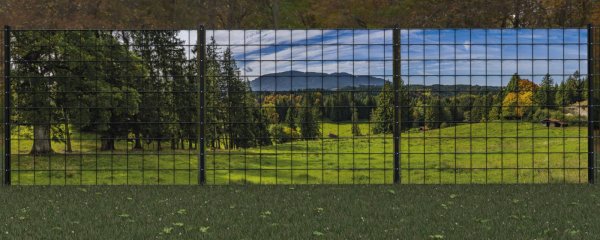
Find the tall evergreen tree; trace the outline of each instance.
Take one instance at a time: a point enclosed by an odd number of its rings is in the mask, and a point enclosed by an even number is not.
[[[393,90],[391,83],[385,82],[381,92],[376,98],[377,106],[372,114],[373,129],[373,133],[377,134],[384,133],[389,133],[393,132],[394,109],[394,105]]]
[[[510,92],[515,92],[519,91],[519,82],[521,79],[518,73],[514,73],[507,85],[503,90],[504,90],[504,96],[505,96]]]
[[[585,100],[587,95],[586,86],[586,82],[583,81],[578,71],[576,71],[565,80],[566,81],[560,83],[560,89],[557,93],[557,103],[563,106]]]
[[[534,106],[537,106],[541,108],[556,109],[556,97],[557,93],[552,77],[547,73],[543,78],[539,88],[537,88],[534,94],[533,98],[534,102]],[[561,95],[560,91],[558,94]]]
[[[393,132],[394,122],[394,91],[392,83],[386,81],[381,91],[376,98],[376,106],[371,115],[371,120],[373,123],[373,133],[376,134]],[[402,80],[400,80],[399,101],[400,106],[399,112],[400,126],[400,130],[410,129],[412,120],[411,117],[412,104],[409,98],[407,89]]]
[[[227,136],[226,148],[245,148],[271,144],[270,138],[265,135],[269,133],[267,125],[268,120],[264,112],[260,110],[259,104],[256,98],[252,93],[248,82],[243,80],[240,76],[238,67],[232,54],[231,50],[228,48],[223,51],[220,75],[224,81],[219,81],[225,84],[225,89],[220,92],[224,97],[223,111],[226,112],[227,125],[225,127],[225,132]]]
[[[320,137],[321,132],[320,131],[320,127],[317,120],[318,118],[318,108],[314,104],[314,99],[311,93],[305,93],[302,102],[302,108],[300,109],[298,118],[300,127],[301,133],[302,138],[306,140],[316,139]]]
[[[359,126],[359,113],[356,106],[355,107],[353,103],[352,110],[352,120],[351,118],[352,124],[352,129],[351,129],[353,136],[360,136],[362,135],[361,130]]]
[[[296,131],[297,127],[296,120],[296,111],[294,106],[289,106],[286,113],[286,122],[292,131]]]
[[[376,105],[376,100],[374,96],[370,94],[367,94],[362,100],[363,104],[362,105],[363,107],[359,109],[358,108],[359,115],[359,119],[369,119],[371,112],[375,109]]]
[[[221,76],[221,57],[217,51],[216,41],[212,37],[210,42],[206,48],[205,82],[205,104],[208,108],[205,108],[205,119],[207,128],[205,131],[206,142],[214,149],[218,149],[227,144],[225,142],[227,137],[225,123],[228,118],[227,113],[227,108],[225,99],[227,95],[227,87],[226,78]]]
[[[438,97],[432,95],[431,91],[428,91],[423,93],[424,101],[426,106],[424,108],[425,112],[424,113],[424,119],[425,125],[429,128],[439,128],[439,127],[441,123],[441,115],[440,106],[441,104]]]
[[[142,136],[147,143],[156,143],[157,150],[161,150],[163,141],[171,140],[171,148],[176,148],[178,136],[182,135],[181,128],[178,123],[180,114],[183,121],[192,121],[193,109],[180,109],[182,103],[189,100],[189,94],[180,94],[179,90],[192,87],[188,84],[189,79],[185,79],[185,51],[183,47],[183,41],[177,37],[177,31],[142,31],[138,32],[124,32],[122,37],[126,43],[132,41],[132,50],[141,57],[149,72],[147,78],[139,78],[134,81],[141,94],[141,111],[132,118],[133,123],[129,125],[135,136],[134,149],[141,149],[140,140]]]
[[[244,105],[248,101],[247,96],[249,89],[247,89],[247,85],[239,78],[238,69],[230,49],[228,47],[224,52],[222,58],[221,75],[225,80],[227,88],[225,100],[227,115],[227,121],[228,123],[226,127],[228,136],[227,148],[246,147],[252,146],[252,141],[254,138],[253,133],[247,123],[250,123],[254,121],[249,111]]]

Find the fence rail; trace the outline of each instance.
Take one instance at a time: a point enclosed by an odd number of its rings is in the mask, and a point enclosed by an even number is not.
[[[195,30],[32,30],[4,28],[4,142],[3,181],[5,185],[157,184],[220,184],[243,183],[272,184],[390,184],[521,183],[594,183],[597,173],[599,118],[596,110],[599,94],[598,32],[592,25],[581,29],[342,29],[276,30],[208,30],[201,26]]]

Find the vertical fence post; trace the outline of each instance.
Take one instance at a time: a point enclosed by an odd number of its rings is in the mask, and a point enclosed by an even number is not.
[[[202,24],[197,31],[197,52],[199,80],[198,86],[199,96],[199,109],[198,113],[199,123],[199,129],[198,133],[199,143],[198,141],[199,157],[198,161],[199,167],[198,183],[203,186],[206,182],[205,167],[205,81],[206,39],[206,30]]]
[[[596,132],[598,128],[598,121],[595,110],[595,98],[598,93],[596,84],[595,83],[595,73],[594,44],[594,30],[591,24],[588,24],[587,28],[588,44],[588,90],[588,183],[592,184],[595,183],[595,159],[599,149],[596,146],[595,139]]]
[[[4,142],[4,158],[3,181],[3,185],[11,185],[11,144],[10,139],[11,135],[10,126],[10,85],[11,87],[10,79],[11,63],[10,42],[10,38],[11,30],[10,26],[5,26],[4,31],[4,85],[5,89],[4,96],[4,129],[5,133]]]
[[[400,113],[400,104],[399,98],[401,85],[400,72],[400,30],[398,26],[395,26],[393,30],[393,67],[394,109],[394,125],[393,129],[394,159],[394,169],[393,182],[397,184],[401,182],[400,175]]]

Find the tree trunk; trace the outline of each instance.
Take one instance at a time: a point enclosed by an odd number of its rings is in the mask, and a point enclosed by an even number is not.
[[[181,138],[180,141],[180,148],[183,150],[185,150],[184,139],[185,138]]]
[[[193,141],[190,139],[188,139],[188,149],[191,149],[189,150],[193,149]]]
[[[71,136],[70,132],[69,127],[70,126],[68,121],[70,121],[67,118],[67,122],[65,124],[66,143],[66,151],[67,153],[71,153],[72,151],[72,147]]]
[[[157,151],[161,151],[162,150],[161,141],[162,140],[157,140]]]
[[[132,149],[133,150],[143,150],[143,145],[142,147],[140,133],[138,132],[135,133],[134,145]]]
[[[34,125],[33,129],[34,133],[34,141],[30,154],[37,155],[42,155],[54,153],[51,147],[50,128],[50,126],[46,124],[47,125]]]
[[[171,140],[170,148],[173,150],[176,150],[178,146],[178,142],[176,138],[173,137]]]
[[[111,151],[116,150],[115,147],[115,142],[114,138],[110,137],[101,137],[101,151]]]

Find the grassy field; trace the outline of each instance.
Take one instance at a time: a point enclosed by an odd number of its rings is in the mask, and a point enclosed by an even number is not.
[[[485,123],[466,124],[424,132],[414,131],[403,133],[401,137],[401,183],[572,183],[587,182],[587,128],[574,126],[563,128],[547,128],[536,123],[491,122]],[[392,182],[393,146],[391,135],[372,135],[368,123],[360,123],[363,136],[352,137],[350,123],[322,123],[322,131],[325,137],[319,140],[307,141],[303,140],[257,148],[232,150],[207,150],[207,181],[211,184],[244,183],[287,184],[324,183],[328,184],[347,183],[376,184]],[[115,152],[96,151],[100,145],[95,136],[87,134],[75,134],[73,143],[74,153],[63,154],[64,144],[52,143],[57,154],[49,156],[32,156],[28,154],[32,141],[21,136],[19,140],[13,140],[12,156],[13,184],[50,184],[54,185],[75,184],[197,184],[197,150],[170,150],[168,143],[163,144],[163,151],[148,150],[131,152],[131,142],[119,141]],[[330,132],[339,135],[337,139],[326,137]]]
[[[269,239],[597,239],[600,234],[600,187],[592,185],[445,185],[438,186],[394,185],[370,186],[291,185],[287,186],[138,186],[52,187],[9,187],[1,189],[0,239]]]

